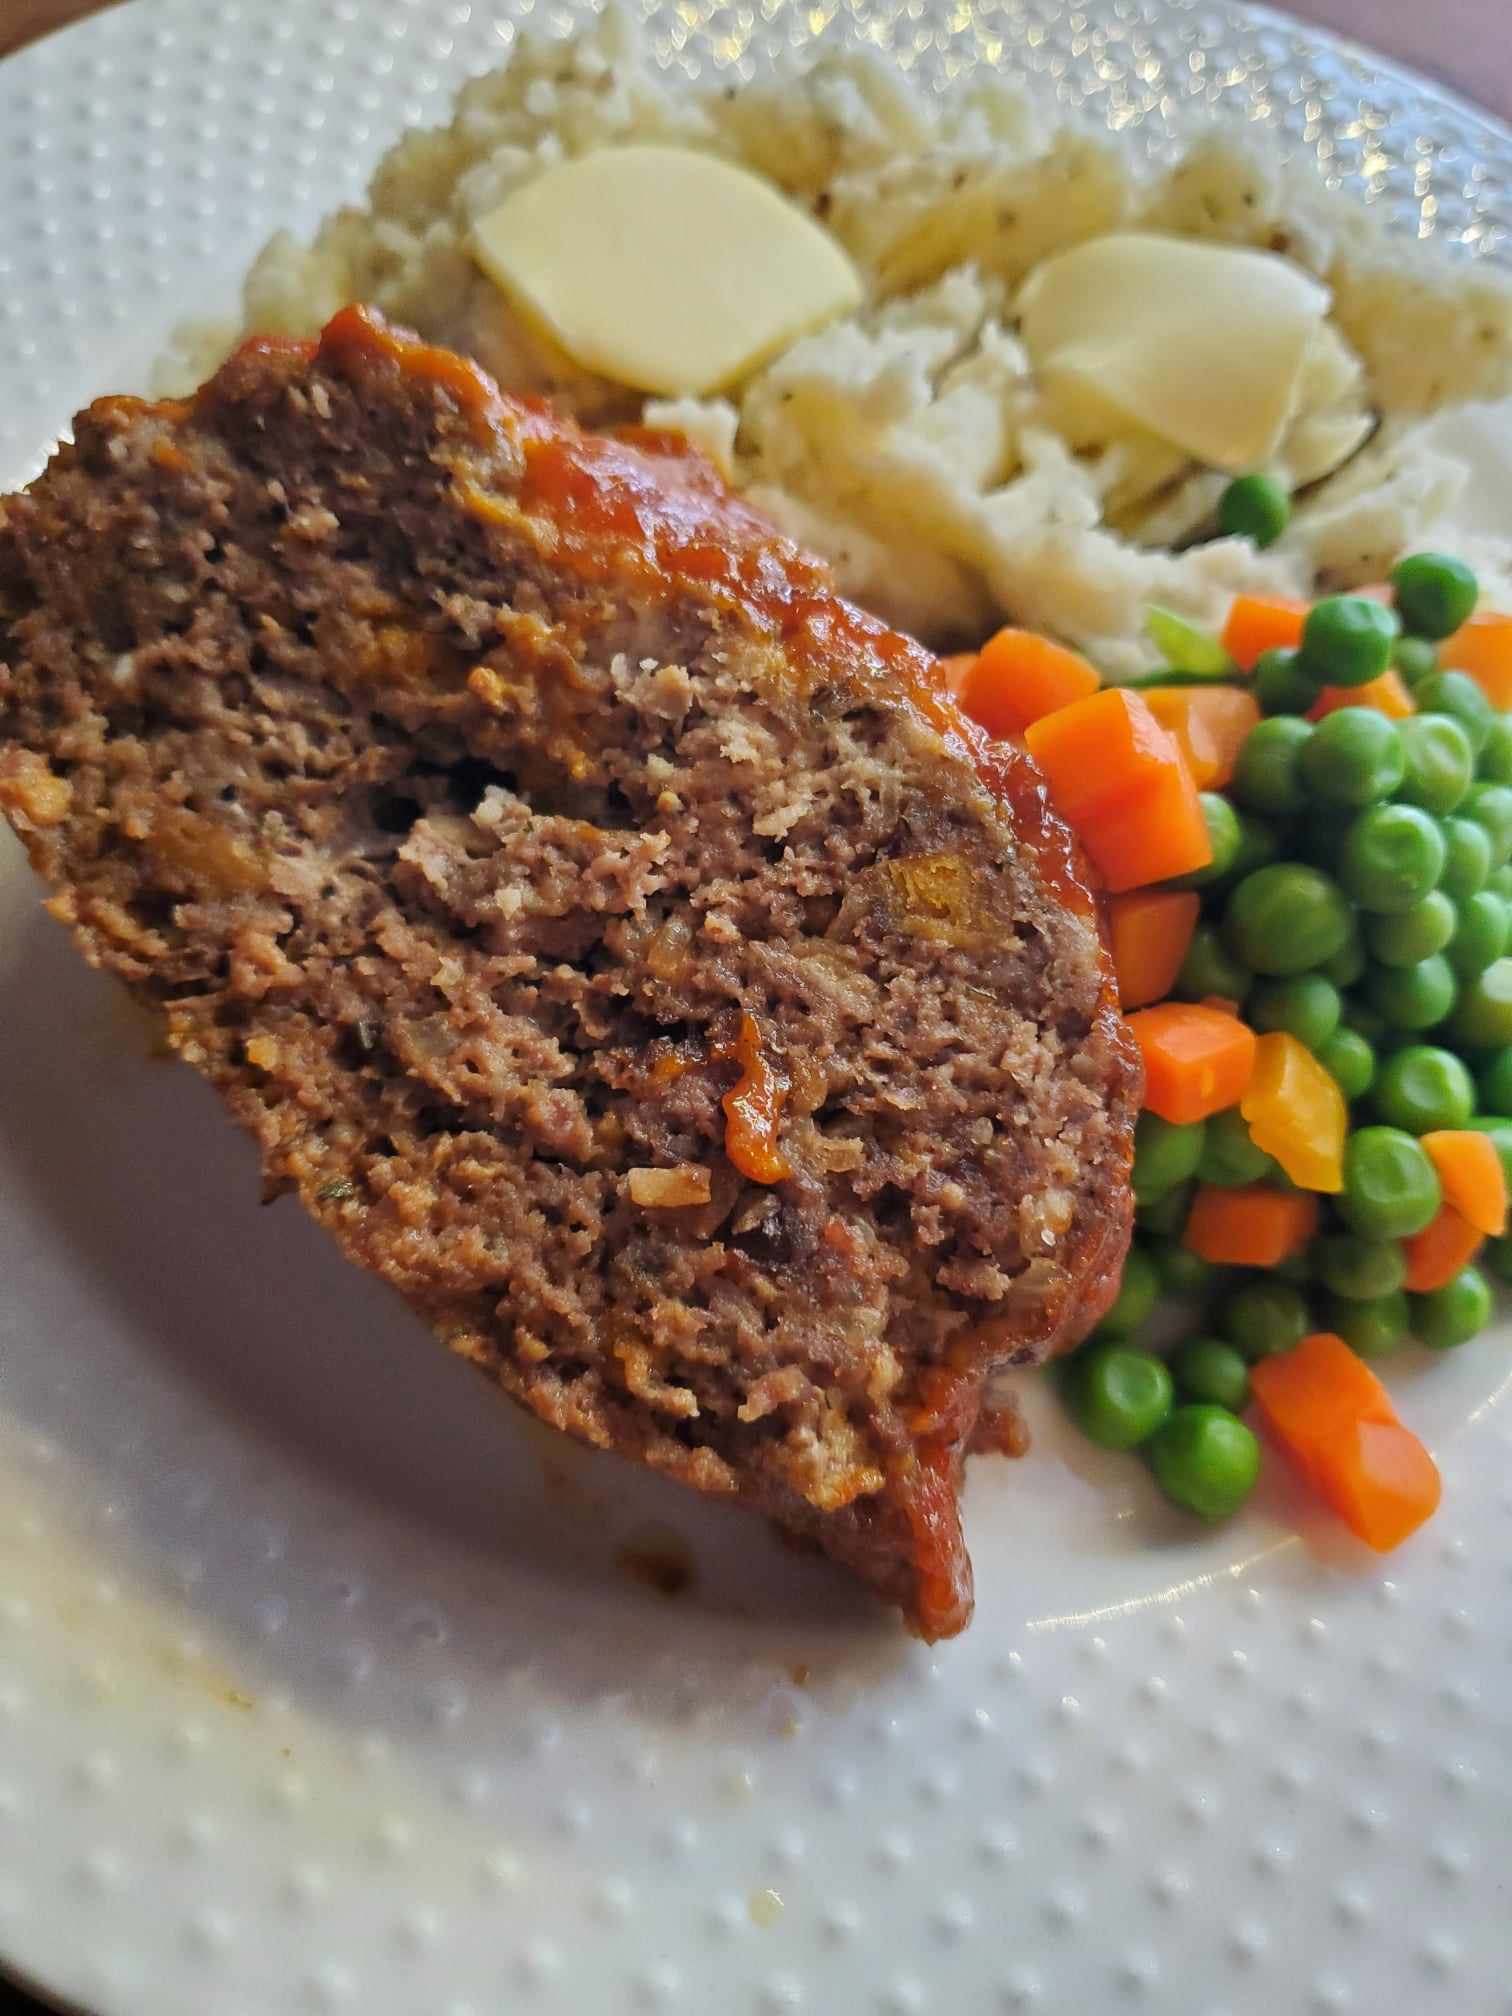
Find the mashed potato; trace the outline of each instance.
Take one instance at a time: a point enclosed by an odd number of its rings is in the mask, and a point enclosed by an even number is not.
[[[364,207],[338,211],[306,246],[280,234],[259,257],[245,285],[243,328],[309,334],[345,301],[367,299],[431,338],[472,352],[510,388],[546,391],[592,421],[638,417],[683,429],[784,529],[831,559],[848,593],[941,646],[974,640],[1005,618],[1060,634],[1115,674],[1147,662],[1140,614],[1152,599],[1213,624],[1238,588],[1299,592],[1377,577],[1398,553],[1457,523],[1468,467],[1433,416],[1512,391],[1512,293],[1492,278],[1380,235],[1369,216],[1259,148],[1213,137],[1160,177],[1136,177],[1114,141],[1044,125],[1016,87],[989,77],[928,97],[883,61],[840,56],[774,81],[699,93],[657,69],[628,18],[612,11],[573,42],[523,37],[507,66],[466,86],[449,128],[408,133],[379,164]],[[651,402],[582,370],[520,319],[468,252],[471,227],[523,181],[590,149],[633,141],[704,148],[762,174],[820,218],[855,260],[866,290],[859,310],[785,349],[725,399]],[[1275,464],[1302,492],[1288,536],[1268,552],[1208,534],[1223,479],[1133,425],[1075,435],[1032,372],[1015,316],[1018,291],[1048,257],[1100,234],[1134,228],[1283,252],[1326,284],[1333,302],[1302,377],[1297,413]],[[237,333],[223,328],[186,338],[169,370],[180,382],[204,375]],[[1512,541],[1479,535],[1473,557],[1492,593],[1512,592]]]

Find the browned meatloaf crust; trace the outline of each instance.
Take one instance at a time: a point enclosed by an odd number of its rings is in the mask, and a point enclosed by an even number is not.
[[[928,1637],[959,1631],[972,1604],[956,1491],[986,1372],[1046,1355],[1083,1334],[1108,1302],[1127,1243],[1135,1067],[1115,1009],[1094,910],[1032,764],[961,720],[926,653],[836,598],[824,568],[779,538],[674,440],[605,441],[499,391],[474,368],[349,310],[314,345],[251,343],[187,405],[101,400],[29,491],[0,502],[0,799],[85,955],[166,1010],[175,1050],[210,1079],[259,1144],[270,1185],[293,1188],[351,1258],[387,1279],[441,1338],[550,1424],[711,1493],[744,1498],[856,1570]]]

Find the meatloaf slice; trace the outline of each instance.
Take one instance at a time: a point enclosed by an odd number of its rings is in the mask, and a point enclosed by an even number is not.
[[[745,1500],[855,1569],[928,1637],[959,1631],[972,1605],[956,1492],[985,1374],[1077,1339],[1108,1303],[1127,1242],[1135,1067],[1115,1009],[1094,908],[1032,764],[964,723],[925,652],[837,598],[824,568],[779,537],[674,438],[601,439],[499,390],[472,366],[349,309],[313,345],[251,342],[187,404],[100,400],[30,490],[0,502],[0,800],[86,957],[165,1010],[174,1049],[213,1082],[260,1148],[270,1187],[293,1188],[351,1258],[388,1280],[436,1334],[549,1424],[711,1493]]]

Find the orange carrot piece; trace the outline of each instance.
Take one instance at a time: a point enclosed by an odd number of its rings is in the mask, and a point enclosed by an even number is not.
[[[1311,1193],[1278,1191],[1262,1184],[1239,1188],[1198,1187],[1182,1234],[1185,1247],[1215,1264],[1270,1268],[1300,1252],[1314,1236],[1318,1219],[1317,1198]]]
[[[1122,1005],[1126,1010],[1139,1008],[1164,999],[1169,994],[1192,938],[1201,905],[1197,893],[1152,889],[1117,895],[1107,905],[1109,942]]]
[[[1228,614],[1221,640],[1225,650],[1244,671],[1252,670],[1257,660],[1267,649],[1299,646],[1309,604],[1281,597],[1241,594],[1236,596]]]
[[[1446,1286],[1474,1257],[1482,1242],[1483,1234],[1452,1205],[1445,1202],[1425,1228],[1400,1242],[1407,1264],[1404,1286],[1413,1293],[1425,1293]]]
[[[1143,688],[1141,696],[1159,723],[1175,737],[1198,788],[1207,788],[1204,779],[1217,764],[1218,752],[1204,724],[1197,722],[1195,735],[1186,699],[1189,689],[1170,687]]]
[[[1033,722],[1098,692],[1101,679],[1093,666],[1079,654],[1035,632],[1007,626],[988,639],[963,675],[955,693],[962,708],[993,736],[1005,737],[1021,733]]]
[[[1442,667],[1466,672],[1477,681],[1496,706],[1512,710],[1512,615],[1487,611],[1474,614],[1465,625],[1441,643],[1439,654]]]
[[[1231,781],[1243,741],[1261,717],[1253,695],[1230,684],[1205,687],[1157,687],[1144,689],[1144,698],[1158,720],[1176,736],[1198,790],[1221,790]]]
[[[1374,1371],[1334,1333],[1318,1332],[1305,1337],[1293,1350],[1261,1359],[1251,1369],[1251,1387],[1269,1425],[1305,1463],[1315,1447],[1325,1444],[1352,1420],[1395,1422],[1397,1417],[1388,1392]]]
[[[1368,706],[1398,721],[1416,713],[1416,704],[1399,673],[1393,667],[1375,679],[1353,688],[1326,685],[1307,713],[1308,720],[1317,721],[1333,711],[1352,706]]]
[[[1365,1543],[1383,1552],[1400,1543],[1436,1509],[1441,1491],[1437,1469],[1422,1443],[1399,1423],[1385,1388],[1364,1363],[1333,1333],[1314,1333],[1289,1352],[1261,1360],[1251,1369],[1251,1390],[1267,1426],[1314,1488]]]
[[[1040,718],[1025,729],[1025,744],[1044,773],[1060,815],[1080,830],[1084,821],[1127,800],[1139,785],[1180,760],[1179,744],[1158,723],[1141,695],[1122,688],[1106,688]]]
[[[1107,890],[1119,892],[1167,880],[1207,865],[1212,860],[1212,843],[1194,782],[1178,750],[1174,759],[1145,779],[1121,802],[1082,819],[1078,826],[1078,836]]]
[[[1254,1032],[1232,1015],[1196,1004],[1169,1002],[1140,1010],[1126,1018],[1127,1028],[1141,1050],[1145,1069],[1145,1106],[1175,1125],[1196,1122],[1236,1104],[1245,1092],[1254,1063],[1256,1040]]]
[[[1217,750],[1218,766],[1210,781],[1201,785],[1201,789],[1223,790],[1233,778],[1241,748],[1251,730],[1260,720],[1260,709],[1253,695],[1236,686],[1220,685],[1187,689],[1190,713],[1202,722]]]
[[[1360,1421],[1342,1436],[1319,1477],[1320,1493],[1356,1535],[1376,1552],[1389,1552],[1402,1543],[1438,1509],[1442,1493],[1442,1479],[1432,1456],[1416,1435],[1399,1422]]]
[[[1074,826],[1092,864],[1110,890],[1120,892],[1188,872],[1211,861],[1211,844],[1195,786],[1176,738],[1160,725],[1141,695],[1122,688],[1106,688],[1033,721],[1024,731],[1025,744],[1044,772],[1058,810]]]
[[[1421,1144],[1434,1163],[1444,1199],[1484,1236],[1501,1237],[1507,1229],[1508,1191],[1503,1165],[1488,1135],[1475,1129],[1433,1130],[1421,1136]]]

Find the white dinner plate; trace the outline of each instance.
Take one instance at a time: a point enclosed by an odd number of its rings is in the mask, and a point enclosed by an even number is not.
[[[1163,1511],[1137,1463],[1096,1457],[1030,1395],[1037,1445],[1023,1463],[977,1462],[966,1508],[980,1610],[963,1640],[927,1651],[830,1567],[784,1552],[757,1523],[548,1438],[427,1341],[379,1285],[347,1268],[291,1203],[260,1210],[252,1155],[190,1073],[153,1059],[136,1014],[76,957],[7,845],[0,926],[0,1956],[39,1984],[104,2016],[487,2016],[648,2011],[695,2016],[978,2016],[978,2012],[1504,2016],[1512,2007],[1512,1413],[1508,1325],[1439,1363],[1404,1362],[1392,1379],[1446,1475],[1442,1514],[1384,1564],[1316,1521],[1276,1465],[1242,1518],[1210,1534]],[[460,79],[499,60],[527,13],[566,33],[574,8],[476,0],[168,0],[110,12],[0,65],[0,485],[26,479],[87,396],[136,386],[179,319],[230,306],[238,273],[276,225],[309,229],[406,123],[440,120]],[[1512,136],[1435,91],[1274,17],[1176,0],[770,0],[725,8],[670,0],[649,15],[658,50],[691,73],[862,36],[937,82],[989,62],[1163,152],[1205,119],[1268,125],[1406,228],[1496,262],[1512,211]],[[691,1578],[668,1596],[641,1573],[649,1558]]]

